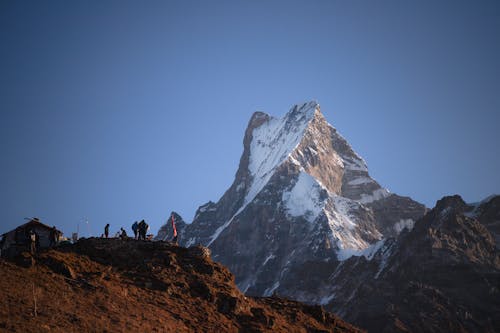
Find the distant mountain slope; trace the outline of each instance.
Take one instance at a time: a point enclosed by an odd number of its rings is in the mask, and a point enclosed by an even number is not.
[[[416,223],[413,230],[404,232],[396,239],[388,239],[382,242],[375,251],[364,256],[353,257],[334,269],[321,263],[314,263],[326,271],[327,278],[321,282],[317,279],[308,282],[321,291],[323,298],[315,300],[357,324],[374,331],[451,332],[497,332],[500,325],[500,255],[493,236],[480,221],[467,215],[471,208],[458,195],[441,199],[432,210]],[[497,224],[500,210],[497,205],[494,213],[491,207],[500,197],[496,196],[485,203],[491,216],[497,216]]]
[[[359,332],[361,331],[318,306],[311,306],[278,298],[256,298],[246,297],[235,287],[233,275],[223,266],[212,261],[203,248],[195,247],[187,249],[162,242],[124,241],[117,239],[89,239],[40,254],[33,260],[27,253],[15,259],[20,265],[0,259],[0,331],[19,332],[343,332]]]

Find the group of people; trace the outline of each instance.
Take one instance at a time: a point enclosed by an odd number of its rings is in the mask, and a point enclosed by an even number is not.
[[[147,240],[146,236],[149,226],[144,219],[140,221],[136,221],[132,224],[131,228],[134,234],[134,239],[139,240]],[[173,213],[169,219],[171,221],[173,232],[173,237],[172,242],[177,243],[178,239],[178,235],[175,223],[175,217]],[[116,238],[127,239],[128,237],[126,231],[121,227],[119,232],[115,236]],[[111,224],[107,223],[104,229],[104,233],[101,237],[109,238],[109,228]]]
[[[145,240],[146,240],[146,236],[148,229],[149,231],[149,226],[145,221],[144,219],[140,221],[141,222],[136,221],[133,223],[131,227],[134,234],[134,239]],[[121,227],[119,233],[118,231],[115,237],[123,239],[127,239],[128,237],[127,233],[123,227]],[[103,237],[104,236],[105,238],[109,238],[109,229],[110,225],[109,223],[105,225]]]
[[[137,239],[141,240],[146,240],[146,234],[149,229],[149,225],[146,223],[144,219],[139,222],[135,221],[132,225],[132,229],[134,233],[134,238]]]

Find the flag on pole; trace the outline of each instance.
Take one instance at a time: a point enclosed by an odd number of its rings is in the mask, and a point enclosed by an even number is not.
[[[174,219],[174,214],[171,215],[171,220],[173,231],[173,236],[176,237],[177,237],[177,232]]]

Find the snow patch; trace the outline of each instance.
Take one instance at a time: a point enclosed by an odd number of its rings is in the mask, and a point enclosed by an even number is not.
[[[363,176],[361,177],[359,177],[348,182],[348,185],[359,185],[366,184],[374,182],[374,180],[369,177]]]
[[[411,231],[413,229],[415,222],[413,219],[401,219],[400,221],[396,223],[393,227],[397,234],[401,233],[404,229],[408,229],[408,231]]]
[[[339,250],[337,252],[337,259],[340,261],[344,261],[353,256],[360,256],[363,250],[354,249],[350,248],[339,248]]]
[[[363,240],[356,229],[357,225],[357,220],[352,211],[363,208],[358,202],[332,194],[331,195],[324,211],[331,231],[332,242],[337,244],[337,258],[342,261],[354,255],[360,255],[360,253],[371,245]]]
[[[343,159],[344,168],[353,171],[363,171],[368,172],[368,169],[364,160],[358,156],[355,156],[359,158],[359,160],[351,160]]]
[[[215,230],[217,231],[215,231],[207,245],[208,248],[218,237],[222,232],[223,230],[227,228],[227,227],[233,220],[236,215],[240,213],[238,211],[234,216],[222,225]]]
[[[391,256],[393,249],[393,244],[389,244],[388,246],[384,246],[381,250],[381,256],[382,254],[380,265],[379,263],[379,268],[374,278],[377,279],[383,271],[387,266],[390,255]]]
[[[267,257],[266,258],[263,263],[262,266],[265,266],[268,261],[275,258],[276,256],[273,254],[271,254]]]
[[[384,198],[389,196],[390,192],[386,189],[382,188],[380,188],[370,193],[372,194],[367,194],[361,193],[361,198],[357,201],[363,204],[365,204],[373,202]]]
[[[488,202],[497,196],[498,195],[494,194],[487,197],[481,201],[480,202],[468,203],[467,202],[467,207],[468,205],[470,211],[464,213],[465,216],[472,218],[477,218],[480,212],[479,211],[479,207],[484,204]]]
[[[335,294],[334,292],[333,294],[332,294],[328,296],[322,297],[319,302],[320,305],[326,305],[330,303],[332,299],[334,299],[336,295]]]
[[[319,183],[311,176],[305,172],[301,172],[298,177],[297,181],[292,189],[288,192],[283,192],[282,200],[289,215],[296,217],[300,216],[304,216],[309,222],[313,222],[321,212],[325,204],[321,199],[320,196],[322,189]]]
[[[356,257],[364,256],[367,260],[371,261],[372,260],[374,256],[384,244],[386,240],[380,240],[363,249],[358,250],[354,249],[340,249],[337,253],[337,259],[340,261],[344,261],[353,256],[358,256]]]
[[[238,184],[236,188],[237,193],[238,192],[244,188],[245,186],[244,182],[242,182]]]
[[[211,203],[208,203],[200,207],[199,208],[199,212],[201,213],[209,211],[209,212],[211,211],[215,211],[218,209],[215,207],[213,207],[214,204],[210,202]],[[210,207],[212,208],[209,208]]]
[[[385,245],[385,239],[382,239],[373,244],[364,250],[362,254],[368,260],[372,260],[372,259],[377,252]]]
[[[279,281],[276,281],[271,287],[266,289],[263,294],[264,297],[268,297],[272,295],[273,293],[280,285]]]
[[[340,216],[336,215],[345,223],[343,224],[349,228],[349,229],[353,229],[356,225],[354,221],[355,217],[351,214],[351,210],[359,208],[359,206],[356,202],[341,196],[334,195],[332,196],[335,208],[340,215]]]
[[[185,246],[186,248],[189,247],[195,243],[196,239],[195,237],[191,237],[186,243]]]

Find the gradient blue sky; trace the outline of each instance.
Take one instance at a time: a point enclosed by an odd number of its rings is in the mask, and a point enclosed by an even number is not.
[[[105,224],[110,222],[112,232],[144,217],[155,233],[173,209],[190,221],[198,206],[210,200],[217,201],[233,180],[242,150],[243,134],[252,112],[259,110],[281,117],[295,103],[317,99],[327,120],[340,131],[367,162],[372,176],[393,192],[413,198],[431,207],[441,196],[458,193],[467,201],[476,201],[500,190],[500,1],[75,1],[6,1],[0,1],[0,233],[22,223],[24,217],[38,216],[48,224],[58,226],[68,235],[80,226],[80,235],[100,235]]]

